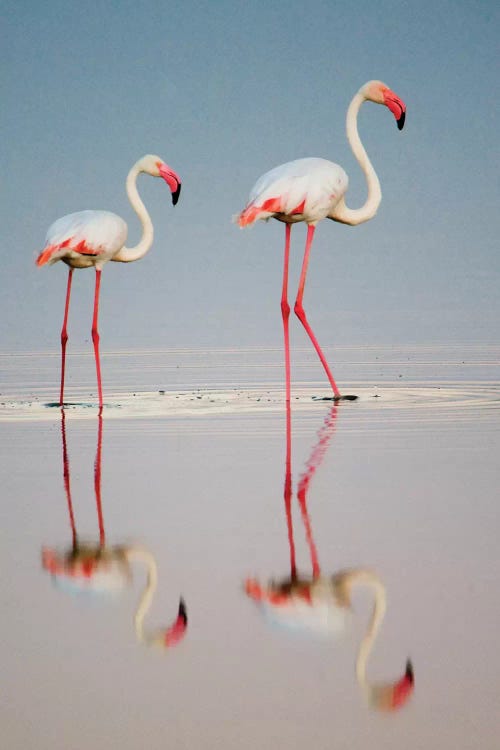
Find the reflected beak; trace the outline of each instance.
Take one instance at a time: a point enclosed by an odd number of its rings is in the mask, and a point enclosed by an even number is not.
[[[406,703],[413,692],[414,688],[414,675],[412,663],[408,659],[406,666],[406,671],[402,678],[395,684],[393,689],[392,704],[394,709],[402,707]]]
[[[371,690],[370,702],[373,708],[377,710],[391,712],[401,708],[407,703],[414,690],[414,674],[411,660],[407,660],[406,669],[404,675],[395,683],[391,685],[387,685],[373,686]]]
[[[171,647],[177,645],[185,636],[187,629],[188,621],[186,605],[181,596],[179,604],[178,614],[176,619],[172,626],[165,632],[163,644],[167,647]]]

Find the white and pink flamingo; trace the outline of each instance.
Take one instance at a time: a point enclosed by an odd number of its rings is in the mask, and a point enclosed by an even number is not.
[[[98,440],[94,471],[94,482],[99,531],[99,543],[82,543],[78,540],[71,493],[70,468],[67,446],[64,409],[61,409],[62,418],[63,468],[65,491],[72,534],[72,543],[69,549],[62,551],[49,547],[42,548],[42,567],[51,575],[54,582],[58,587],[79,594],[89,593],[110,595],[121,592],[131,585],[133,578],[133,564],[138,563],[145,566],[147,578],[146,584],[134,615],[134,625],[137,638],[141,643],[167,648],[174,646],[182,640],[187,630],[187,613],[184,599],[180,598],[177,615],[173,623],[169,626],[150,631],[144,629],[144,619],[151,606],[158,582],[157,564],[153,555],[141,544],[127,544],[110,546],[106,544],[101,498],[102,422],[102,416],[99,414]]]
[[[324,423],[305,469],[299,480],[297,494],[311,560],[312,576],[299,575],[297,568],[291,506],[292,496],[291,447],[291,409],[287,402],[286,466],[285,471],[284,496],[290,555],[290,575],[280,581],[272,580],[264,585],[254,578],[246,579],[245,591],[269,621],[281,626],[319,636],[336,637],[346,629],[351,611],[351,593],[356,586],[368,588],[372,593],[374,601],[373,610],[367,631],[358,648],[355,668],[357,681],[370,706],[378,710],[390,711],[402,707],[408,700],[414,689],[413,666],[408,659],[403,677],[391,683],[383,684],[369,682],[366,673],[368,660],[386,613],[386,590],[380,578],[373,570],[365,568],[342,570],[327,576],[321,574],[317,551],[313,538],[307,506],[307,494],[312,477],[322,461],[335,428],[338,404],[334,404]]]
[[[404,127],[406,107],[402,100],[381,81],[368,81],[361,87],[352,100],[347,111],[346,125],[347,137],[352,150],[366,178],[368,193],[366,201],[362,207],[355,209],[347,208],[344,197],[348,187],[348,176],[340,166],[324,158],[303,158],[280,165],[260,177],[251,191],[248,204],[236,220],[242,228],[259,220],[276,219],[285,223],[285,244],[281,304],[284,334],[286,390],[286,401],[290,400],[290,371],[288,278],[291,224],[304,221],[308,227],[305,249],[294,311],[304,327],[320,359],[333,391],[333,400],[346,399],[353,400],[355,396],[341,396],[326,359],[306,316],[303,305],[303,298],[311,247],[317,223],[326,218],[345,224],[356,225],[367,221],[375,216],[382,197],[379,179],[360,140],[357,125],[358,112],[363,102],[370,101],[385,105],[393,114],[400,130]]]
[[[131,169],[126,180],[126,189],[129,200],[142,225],[142,236],[137,245],[131,248],[125,247],[128,231],[126,222],[116,214],[107,211],[95,210],[85,210],[67,215],[54,222],[48,230],[45,246],[36,260],[36,265],[52,264],[62,259],[69,267],[63,323],[61,333],[61,377],[59,406],[64,406],[65,358],[68,337],[67,326],[73,269],[94,267],[96,271],[92,332],[97,378],[99,408],[102,412],[103,404],[99,344],[98,319],[100,283],[102,267],[109,261],[120,262],[131,262],[142,258],[152,246],[154,234],[152,221],[138,193],[136,182],[140,173],[163,178],[171,191],[173,204],[178,203],[181,187],[180,177],[159,156],[147,155],[138,160]]]

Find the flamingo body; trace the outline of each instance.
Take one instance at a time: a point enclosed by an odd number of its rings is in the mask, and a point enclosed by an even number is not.
[[[111,212],[99,210],[84,210],[64,216],[55,221],[50,227],[47,233],[45,245],[36,262],[39,267],[47,263],[51,265],[60,259],[72,268],[85,268],[93,266],[100,268],[116,254],[125,244],[128,230],[126,222],[119,216]]]
[[[303,221],[309,224],[314,224],[329,216],[348,188],[348,177],[342,167],[328,160],[314,157],[295,160],[276,167],[260,177],[251,191],[248,204],[238,219],[240,226],[246,226],[260,219],[266,220],[272,217],[287,223],[293,223]]]
[[[51,575],[55,585],[60,588],[76,594],[85,593],[101,595],[105,594],[110,595],[120,593],[130,585],[132,578],[131,571],[122,549],[104,549],[97,545],[93,546],[88,545],[79,549],[77,553],[59,552],[51,548],[44,548],[42,554],[42,565]]]
[[[319,636],[337,636],[346,631],[351,617],[351,610],[336,597],[334,588],[323,578],[313,580],[304,580],[296,581],[292,585],[287,581],[282,585],[272,583],[264,589],[255,581],[247,581],[246,586],[247,594],[256,601],[264,617],[272,624],[292,630]]]

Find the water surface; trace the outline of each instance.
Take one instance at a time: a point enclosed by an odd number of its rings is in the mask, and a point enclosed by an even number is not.
[[[295,351],[292,365],[291,466],[295,562],[301,575],[311,575],[311,533],[323,575],[361,566],[376,571],[387,593],[387,611],[367,665],[368,678],[375,683],[396,681],[411,657],[415,676],[414,692],[399,710],[382,712],[372,707],[354,674],[357,648],[369,625],[373,599],[370,589],[356,590],[344,633],[327,638],[273,625],[245,593],[245,579],[281,579],[290,574],[289,531],[284,499],[286,436],[281,350],[116,352],[102,355],[104,399],[100,452],[92,355],[86,352],[69,356],[64,434],[60,409],[45,406],[57,397],[59,353],[30,353],[0,357],[3,485],[2,522],[2,655],[4,696],[0,709],[7,748],[165,748],[350,748],[498,748],[498,574],[498,459],[500,444],[500,392],[499,347],[465,347],[345,348],[329,353],[341,389],[359,394],[358,402],[339,404],[331,427],[332,404],[321,400],[329,392],[310,350]],[[76,535],[79,543],[129,546],[140,543],[156,560],[159,583],[144,624],[149,631],[175,620],[180,594],[186,602],[189,623],[184,638],[166,650],[138,641],[133,616],[147,578],[145,565],[133,563],[129,585],[96,595],[78,585],[56,586],[41,562],[42,548],[70,549]],[[296,492],[313,461],[307,490],[308,530]],[[100,476],[94,469],[100,454]]]

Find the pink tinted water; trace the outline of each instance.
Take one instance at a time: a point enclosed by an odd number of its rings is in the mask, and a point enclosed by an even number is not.
[[[498,633],[500,623],[498,534],[499,522],[500,374],[498,347],[403,348],[335,351],[338,384],[370,389],[371,399],[341,405],[326,453],[308,488],[308,511],[324,575],[347,566],[375,567],[388,591],[388,611],[367,670],[374,680],[394,679],[409,655],[415,668],[415,694],[401,711],[383,715],[369,710],[355,680],[354,659],[372,604],[364,593],[355,599],[351,632],[338,641],[315,640],[268,628],[241,589],[246,577],[279,578],[289,572],[289,548],[283,497],[286,450],[286,413],[266,395],[273,386],[284,388],[281,351],[102,353],[103,388],[126,395],[164,389],[199,392],[211,388],[260,388],[263,394],[254,411],[167,417],[111,417],[104,407],[101,488],[103,522],[110,545],[133,540],[143,543],[156,557],[160,581],[148,619],[152,626],[164,622],[183,593],[190,621],[186,639],[170,653],[150,651],[135,640],[132,616],[146,577],[136,570],[132,588],[117,599],[81,599],[54,587],[39,563],[42,545],[68,546],[73,536],[65,498],[60,417],[56,408],[47,419],[14,417],[13,402],[57,401],[59,354],[2,357],[2,435],[1,603],[2,699],[0,706],[3,742],[10,748],[193,748],[347,748],[498,748]],[[94,463],[98,422],[95,407],[67,412],[66,428],[75,522],[80,539],[99,540],[99,521],[95,510]],[[294,409],[294,386],[321,397],[329,391],[313,351],[292,352],[292,469],[295,488],[331,406],[318,400]],[[92,353],[68,356],[67,400],[96,402]],[[310,572],[307,541],[296,537],[296,565]],[[406,395],[396,402],[384,385]]]

